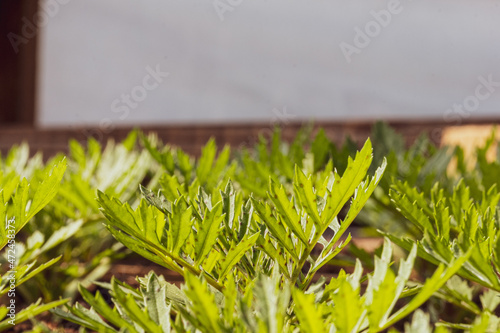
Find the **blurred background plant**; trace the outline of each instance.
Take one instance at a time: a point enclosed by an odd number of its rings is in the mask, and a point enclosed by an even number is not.
[[[56,242],[63,241],[65,237],[59,236],[48,238],[46,242],[29,235],[24,246],[20,232],[56,195],[66,168],[66,162],[64,158],[55,158],[44,167],[36,170],[40,160],[38,155],[28,164],[27,146],[13,148],[8,156],[4,159],[0,159],[0,250],[4,249],[0,258],[0,266],[7,271],[0,276],[0,298],[2,302],[0,309],[0,332],[12,326],[13,321],[17,324],[59,305],[66,303],[69,299],[55,300],[51,302],[43,303],[41,298],[20,301],[17,294],[23,286],[30,283],[61,260],[61,256],[40,258],[29,254],[32,249],[51,249]]]
[[[299,199],[296,181],[301,172],[311,177],[307,181],[318,195],[324,195],[329,180],[348,174],[350,159],[356,158],[357,144],[347,137],[341,145],[334,144],[321,129],[314,133],[311,127],[304,127],[289,144],[276,128],[269,141],[261,136],[255,147],[231,151],[229,145],[220,150],[212,138],[203,148],[197,159],[179,148],[161,143],[155,135],[133,131],[120,144],[110,140],[103,148],[96,140],[90,139],[85,146],[75,141],[70,141],[70,152],[66,158],[67,169],[53,195],[16,237],[20,266],[36,261],[47,264],[29,267],[34,273],[17,288],[25,304],[36,304],[39,298],[46,302],[56,301],[60,296],[76,299],[78,294],[108,273],[114,261],[132,254],[123,244],[132,245],[118,232],[109,233],[109,210],[106,218],[99,212],[115,200],[146,213],[148,203],[167,215],[190,207],[201,224],[208,215],[221,216],[222,234],[227,240],[220,239],[219,249],[224,255],[211,254],[203,269],[218,267],[207,279],[220,288],[218,261],[231,251],[231,242],[249,241],[261,247],[269,259],[264,265],[266,274],[271,274],[274,259],[282,272],[287,272],[293,249],[279,236],[278,226],[266,220],[266,209],[278,209],[281,223],[293,215],[283,204],[293,193]],[[322,260],[320,273],[335,277],[343,269],[352,274],[358,261],[368,273],[377,267],[373,255],[382,256],[382,243],[377,240],[372,248],[363,247],[363,239],[385,237],[400,246],[394,253],[395,260],[405,257],[404,251],[416,251],[412,274],[397,304],[406,305],[405,298],[419,293],[440,264],[450,265],[458,260],[465,260],[464,267],[458,268],[458,274],[419,306],[427,314],[418,318],[449,327],[471,329],[472,325],[493,325],[497,321],[495,296],[499,290],[499,238],[497,176],[500,172],[499,157],[491,153],[495,143],[494,134],[470,157],[459,147],[437,147],[424,134],[410,146],[405,147],[400,136],[384,123],[377,123],[373,129],[373,163],[368,172],[379,174],[372,165],[385,165],[385,174],[377,176],[377,186],[370,189],[362,210],[350,217],[348,200],[338,207],[338,222],[349,220],[350,236],[335,239],[344,242],[333,256],[325,256],[320,245],[312,246],[297,286],[304,289],[312,281],[306,272],[314,266],[314,260]],[[47,177],[48,172],[61,163],[62,154],[44,162],[41,154],[30,155],[28,145],[21,145],[12,149],[2,161],[2,184],[5,202],[13,201],[21,176],[30,179],[30,193],[35,193]],[[237,269],[252,279],[259,275],[252,266],[260,256],[255,254],[234,257],[242,260]],[[165,262],[147,254],[142,246],[133,250],[155,263],[165,266]],[[320,240],[332,239],[338,230],[334,223],[326,229]],[[265,234],[255,239],[247,232],[273,229],[275,233],[269,239]],[[293,238],[305,240],[294,224],[289,226]],[[269,240],[285,242],[273,249],[265,244]],[[317,209],[325,209],[324,202],[318,198]],[[166,267],[179,272],[178,267],[167,262]],[[98,285],[98,289],[104,292],[110,285]],[[194,259],[189,259],[180,266],[188,267]],[[314,208],[307,213],[313,220]],[[224,276],[232,269],[228,266]]]
[[[29,257],[43,259],[56,255],[62,256],[61,263],[37,277],[19,290],[28,301],[42,297],[47,300],[52,300],[62,296],[71,298],[75,296],[78,284],[89,286],[91,281],[100,279],[109,269],[113,261],[123,257],[128,253],[120,244],[116,244],[102,225],[103,219],[95,200],[97,188],[132,204],[137,199],[139,183],[153,187],[158,180],[156,164],[145,151],[139,152],[137,148],[137,131],[133,131],[125,140],[119,143],[110,140],[104,148],[95,140],[90,139],[85,147],[73,139],[69,144],[70,152],[67,158],[68,168],[56,196],[26,228],[25,233],[30,235]],[[52,239],[50,247],[40,247],[47,239]],[[41,158],[37,158],[35,162],[42,166]]]

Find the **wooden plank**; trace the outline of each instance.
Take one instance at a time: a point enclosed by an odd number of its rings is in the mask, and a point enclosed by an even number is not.
[[[269,125],[264,123],[253,123],[251,124],[198,125],[164,126],[145,126],[141,129],[146,133],[155,132],[163,142],[178,146],[194,155],[199,155],[201,147],[212,137],[216,138],[217,143],[221,148],[224,144],[228,144],[235,148],[244,146],[251,147],[256,142],[259,135],[269,135],[270,131]],[[79,127],[52,129],[41,129],[29,127],[0,127],[0,150],[3,154],[14,144],[18,144],[24,141],[29,143],[33,151],[43,151],[46,156],[51,156],[58,152],[67,152],[68,141],[72,138],[84,143],[89,137],[93,137],[102,143],[106,142],[110,137],[122,141],[133,127],[123,127],[114,129],[107,133],[102,132],[90,127]],[[373,122],[323,122],[314,124],[314,131],[321,127],[325,129],[328,137],[338,144],[342,143],[347,135],[360,144],[369,136]],[[452,126],[444,122],[426,121],[419,122],[390,122],[389,124],[404,137],[407,144],[411,144],[423,131],[431,134],[431,138],[436,144],[440,144],[443,131]],[[291,140],[300,128],[307,125],[307,123],[295,122],[282,127],[283,137],[287,140]],[[495,123],[495,120],[482,120],[474,123],[479,124],[488,124]],[[469,121],[466,125],[474,122]]]
[[[33,21],[38,8],[38,0],[1,0],[0,5],[0,47],[0,74],[0,125],[19,124],[30,126],[34,126],[35,106],[36,57],[37,37],[36,25]]]

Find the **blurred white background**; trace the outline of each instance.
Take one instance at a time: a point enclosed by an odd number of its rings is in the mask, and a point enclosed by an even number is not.
[[[212,0],[208,1],[151,0],[147,1],[121,0],[73,0],[59,7],[40,33],[40,67],[38,99],[38,124],[44,127],[78,125],[107,125],[243,122],[254,121],[315,119],[320,120],[352,120],[429,118],[458,123],[467,117],[500,117],[500,2],[483,0],[371,1]],[[348,44],[360,48],[347,59],[340,46]],[[482,87],[478,77],[489,77],[498,86]],[[170,73],[155,80],[147,75],[156,70]],[[453,105],[465,104],[469,111],[452,110]],[[372,36],[358,36],[367,29]]]

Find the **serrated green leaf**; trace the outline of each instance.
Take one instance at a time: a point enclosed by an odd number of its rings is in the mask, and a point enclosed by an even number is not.
[[[131,294],[126,294],[118,285],[113,279],[112,281],[112,292],[115,299],[117,303],[120,307],[133,322],[143,328],[146,332],[157,333],[163,333],[161,326],[153,321],[146,310],[141,308],[137,303],[133,295]]]
[[[222,203],[218,202],[210,211],[208,208],[205,210],[203,222],[202,220],[199,225],[198,231],[195,237],[195,251],[196,261],[198,264],[205,260],[207,256],[217,241],[217,239],[221,230],[221,224],[225,216],[222,212]]]
[[[160,178],[159,182],[162,187],[163,191],[164,196],[165,195],[166,199],[172,202],[176,201],[181,195],[186,194],[184,188],[180,183],[176,175],[172,176],[167,174],[165,174]]]
[[[40,265],[33,270],[31,270],[32,265],[28,265],[29,269],[23,275],[16,279],[17,282],[16,285],[20,285],[33,277],[44,270],[58,262],[61,259],[62,255],[52,259],[47,262]],[[19,270],[19,267],[16,269]]]
[[[193,164],[190,156],[184,152],[180,149],[176,149],[176,155],[178,163],[179,168],[181,172],[184,177],[184,183],[189,184],[191,180],[191,175],[193,167]]]
[[[376,284],[370,292],[374,294],[370,295],[372,300],[368,307],[368,318],[370,323],[370,327],[378,328],[384,325],[388,318],[392,309],[392,304],[396,301],[398,296],[396,293],[397,286],[395,282],[395,275],[390,268],[385,270],[385,275],[381,277],[379,281],[370,280],[370,282]],[[389,263],[382,264],[387,267]],[[374,268],[377,269],[377,261]]]
[[[77,302],[73,308],[69,308],[69,312],[64,311],[58,308],[52,309],[51,312],[56,315],[68,321],[75,323],[79,325],[93,330],[98,332],[107,333],[116,333],[116,331],[110,326],[105,323],[100,319],[95,318],[95,312],[94,315],[89,315],[93,312],[85,308],[81,307],[77,307],[78,303]]]
[[[500,293],[496,291],[490,289],[490,290],[485,291],[480,297],[482,308],[491,312],[494,313],[496,309],[500,303]],[[472,299],[472,297],[469,298]]]
[[[335,230],[335,234],[327,247],[327,250],[339,241],[340,238],[358,215],[378,185],[382,177],[386,167],[387,163],[384,158],[381,165],[375,172],[375,174],[371,180],[369,179],[359,184],[360,185],[356,188],[352,202],[346,217],[341,223],[339,228]],[[334,219],[332,222],[336,221]]]
[[[228,181],[226,186],[225,191],[220,191],[222,199],[223,205],[223,211],[225,215],[224,220],[227,232],[230,236],[232,234],[234,218],[235,216],[235,195],[234,188],[231,181]]]
[[[390,317],[385,325],[381,329],[388,328],[398,321],[405,317],[416,309],[422,304],[446,283],[446,281],[458,271],[467,260],[470,255],[470,250],[469,252],[458,258],[451,263],[447,269],[441,264],[434,273],[431,278],[427,279],[421,290],[407,305],[403,307]]]
[[[405,333],[433,333],[432,328],[430,324],[430,319],[429,315],[423,312],[423,311],[419,309],[417,310],[416,310],[413,316],[411,324],[405,323]]]
[[[148,189],[141,185],[140,186],[140,190],[143,196],[148,202],[148,203],[152,205],[158,209],[166,215],[170,214],[172,212],[171,203],[170,201],[169,201],[165,198],[163,196],[157,195],[152,191]]]
[[[334,306],[332,311],[333,317],[333,323],[336,328],[337,332],[358,332],[361,324],[362,315],[364,310],[363,301],[359,295],[359,289],[354,289],[351,284],[346,279],[340,279],[338,286],[338,292],[332,295],[332,299]],[[319,321],[321,321],[320,317]]]
[[[266,225],[270,232],[272,236],[278,240],[281,246],[283,246],[292,257],[298,262],[298,255],[295,247],[292,242],[290,232],[282,225],[284,224],[278,221],[272,212],[270,206],[261,202],[257,201],[253,198],[251,198],[252,202],[257,214],[260,218]]]
[[[216,304],[214,295],[208,291],[206,283],[202,282],[197,277],[187,274],[186,279],[187,288],[183,290],[191,302],[190,308],[196,318],[200,323],[204,331],[217,333],[218,332],[222,332],[219,323],[220,318],[218,308]]]
[[[68,221],[68,224],[56,230],[45,242],[38,253],[38,255],[47,251],[55,247],[59,244],[71,237],[82,227],[84,221],[80,219],[75,221]]]
[[[294,188],[298,199],[308,214],[312,219],[315,225],[317,230],[321,230],[322,224],[319,214],[318,209],[317,202],[317,198],[312,185],[311,178],[306,177],[304,173],[296,165],[295,170]]]
[[[174,271],[182,275],[184,271],[176,263],[171,257],[148,244],[142,244],[143,246],[139,245],[133,238],[119,230],[115,229],[109,226],[108,229],[114,237],[128,248],[133,251],[145,258],[149,260]]]
[[[321,312],[318,308],[315,303],[315,294],[306,294],[294,288],[293,292],[293,298],[295,302],[294,311],[298,319],[300,324],[301,332],[312,333],[318,333],[327,332],[324,322],[321,315]]]
[[[300,217],[296,210],[294,206],[293,201],[289,201],[285,192],[283,185],[277,185],[270,177],[269,182],[269,189],[268,196],[275,206],[283,218],[286,224],[290,229],[305,245],[309,245],[308,240],[301,226],[300,221]]]
[[[223,311],[223,315],[226,325],[230,327],[234,325],[235,316],[236,312],[236,306],[238,295],[237,287],[234,280],[233,275],[229,274],[223,293],[225,298]]]
[[[31,304],[27,307],[16,313],[15,323],[16,325],[23,322],[44,312],[61,305],[67,303],[70,299],[64,299],[44,304],[40,304],[41,300],[40,299],[35,303]],[[7,329],[13,326],[9,323],[10,317],[0,322],[0,331]]]
[[[310,278],[322,267],[329,262],[348,245],[351,239],[350,233],[345,240],[341,242],[335,247],[329,246],[331,243],[324,247],[318,258],[316,260],[308,273],[308,275]]]
[[[150,273],[147,283],[146,288],[140,288],[143,295],[146,308],[148,314],[151,319],[162,328],[163,333],[168,333],[171,331],[170,318],[170,311],[171,305],[166,303],[166,286],[161,286],[159,281],[157,277],[154,273]]]
[[[217,152],[216,144],[214,138],[211,138],[203,148],[200,158],[198,160],[198,165],[196,171],[196,173],[201,185],[203,185],[208,181],[210,174],[212,170],[213,163]]]
[[[417,226],[422,233],[425,231],[429,232],[435,236],[435,231],[430,222],[429,217],[425,214],[423,210],[418,207],[414,202],[412,202],[405,196],[392,190],[388,193],[391,199],[399,211],[411,222],[416,226]]]
[[[193,223],[192,216],[192,206],[189,206],[183,197],[182,197],[172,204],[172,213],[170,216],[169,221],[168,244],[167,244],[169,251],[175,255],[179,255],[180,250],[183,246],[186,240],[191,232],[191,227]]]
[[[231,151],[229,144],[228,146],[227,144],[219,154],[211,170],[211,177],[207,181],[207,187],[212,188],[216,186],[222,173],[224,175],[224,179],[227,179],[233,177],[236,168],[236,164],[232,164],[232,165],[228,167],[228,162],[229,164]]]
[[[29,211],[24,218],[24,221],[27,222],[53,199],[57,193],[61,181],[66,169],[67,164],[64,158],[60,162],[55,163],[51,170],[47,170],[44,176],[42,182],[38,186],[33,196]]]
[[[286,260],[282,253],[279,252],[269,239],[269,235],[265,238],[261,235],[260,235],[257,243],[262,250],[270,257],[274,259],[278,264],[280,267],[282,274],[288,278],[290,278],[292,273],[287,266],[286,261],[284,260]]]
[[[244,239],[239,243],[235,246],[231,246],[231,247],[227,253],[225,258],[223,258],[221,262],[221,266],[219,274],[219,279],[221,282],[224,278],[230,271],[239,261],[249,249],[253,247],[259,237],[260,233],[256,233]]]
[[[335,173],[333,185],[326,199],[325,209],[321,215],[322,223],[328,225],[339,212],[355,191],[364,178],[371,164],[373,158],[371,141],[368,139],[361,150],[357,152],[354,160],[349,157],[347,167],[342,177]],[[380,178],[376,174],[375,179]]]
[[[238,241],[241,241],[248,232],[248,230],[251,224],[253,212],[254,210],[251,200],[249,199],[243,207],[242,205],[242,210],[240,215],[238,218],[239,223],[238,236]]]
[[[126,320],[121,316],[119,312],[109,306],[106,302],[98,290],[94,296],[87,290],[80,285],[79,284],[78,289],[83,298],[92,308],[113,325],[118,328],[126,328],[132,332],[137,332],[132,324]],[[82,315],[85,313],[79,313]]]
[[[331,143],[327,137],[324,130],[320,129],[311,145],[311,152],[314,157],[314,172],[318,171],[325,165],[329,155]]]
[[[280,275],[275,274],[271,277],[262,275],[257,278],[254,289],[256,313],[259,326],[264,328],[265,332],[276,333],[280,333],[284,331],[284,322],[285,316],[290,300],[290,289],[288,285],[284,284],[283,289],[279,288],[279,283]]]

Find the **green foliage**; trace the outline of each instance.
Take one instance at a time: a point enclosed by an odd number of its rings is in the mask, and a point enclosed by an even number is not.
[[[66,235],[59,234],[45,242],[41,239],[35,240],[36,236],[28,239],[29,246],[28,251],[16,237],[23,227],[54,198],[58,190],[61,180],[66,169],[66,161],[63,159],[50,164],[42,172],[42,176],[29,182],[26,178],[20,179],[13,169],[19,170],[20,164],[14,166],[12,156],[20,155],[15,152],[22,152],[24,148],[13,148],[0,171],[0,183],[3,187],[0,191],[0,250],[6,248],[0,261],[3,267],[8,267],[7,272],[0,276],[0,297],[8,295],[10,300],[7,304],[0,306],[0,332],[12,326],[12,317],[8,316],[10,312],[9,306],[17,306],[10,301],[15,301],[16,290],[24,283],[34,277],[39,276],[41,272],[55,264],[59,260],[60,256],[37,266],[36,255],[32,255],[35,251],[42,252],[53,247],[56,242],[63,240]],[[15,318],[15,324],[22,322],[47,310],[65,303],[68,299],[42,304],[40,299],[34,303],[17,312]],[[4,171],[8,176],[4,177]]]
[[[500,281],[497,273],[500,266],[498,259],[499,238],[500,232],[496,217],[497,211],[496,207],[500,198],[494,185],[483,197],[488,199],[481,202],[476,202],[471,198],[469,189],[461,182],[457,186],[452,194],[436,189],[431,192],[432,197],[428,201],[409,185],[400,183],[395,186],[396,190],[390,194],[396,206],[408,220],[416,226],[421,234],[421,238],[417,241],[421,257],[433,263],[448,263],[456,257],[467,251],[471,252],[470,258],[459,273],[461,276],[495,290],[500,291]],[[401,246],[407,248],[414,241],[392,237]],[[413,201],[412,196],[418,196],[418,200]]]
[[[27,307],[16,315],[19,322],[63,303],[79,292],[84,301],[53,310],[55,315],[97,332],[322,332],[422,332],[460,330],[475,332],[496,332],[500,326],[497,311],[500,300],[500,235],[498,218],[500,159],[491,160],[487,157],[495,142],[493,135],[476,153],[477,165],[471,170],[460,147],[437,147],[423,134],[407,149],[401,136],[384,124],[375,124],[371,138],[360,148],[348,137],[341,147],[332,142],[322,129],[311,137],[311,127],[300,131],[290,144],[284,141],[278,128],[268,138],[261,136],[254,148],[219,149],[212,138],[195,159],[180,148],[162,144],[155,136],[133,132],[121,143],[108,142],[105,148],[92,139],[84,146],[72,140],[68,157],[58,156],[44,163],[40,153],[31,157],[27,145],[14,148],[0,162],[0,225],[1,244],[8,244],[6,228],[10,217],[15,216],[16,250],[16,288]],[[91,293],[91,284],[106,273],[114,260],[133,252],[182,276],[185,282],[179,288],[153,272],[138,280],[138,289],[113,278],[110,283],[94,282],[100,290]],[[371,254],[349,242],[360,235],[376,235],[377,231],[385,236],[383,246]],[[8,328],[6,306],[0,307],[0,330]],[[8,280],[5,274],[0,282],[0,297],[8,291]],[[322,273],[326,265],[339,272],[327,280]],[[5,250],[2,268],[10,263]],[[49,330],[41,324],[34,331]],[[344,266],[339,271],[331,265]]]
[[[55,197],[33,221],[26,226],[26,231],[30,233],[29,238],[35,238],[34,245],[46,240],[53,246],[34,249],[30,256],[45,260],[62,255],[63,264],[55,266],[43,275],[39,275],[19,290],[25,298],[33,301],[40,297],[48,301],[62,297],[76,297],[78,284],[89,286],[93,280],[101,278],[110,268],[113,260],[123,257],[127,253],[121,244],[116,244],[102,224],[104,219],[95,200],[98,189],[127,201],[134,202],[140,195],[136,190],[146,177],[151,179],[150,183],[153,187],[158,181],[158,168],[146,151],[138,152],[136,142],[137,132],[133,131],[122,143],[108,142],[104,148],[94,139],[89,140],[86,147],[74,140],[70,142],[70,153],[67,159],[68,168]]]
[[[430,298],[461,266],[466,257],[459,259],[446,269],[441,265],[432,277],[426,281],[413,298],[404,306],[394,312],[395,304],[401,297],[406,288],[416,254],[415,247],[406,261],[402,259],[397,276],[391,269],[392,246],[386,238],[382,258],[376,258],[376,270],[368,276],[369,283],[365,293],[361,294],[362,267],[360,261],[351,275],[342,271],[337,278],[332,278],[328,284],[323,280],[305,292],[283,280],[276,264],[271,269],[271,276],[260,272],[251,283],[242,288],[236,279],[229,277],[222,291],[212,287],[204,278],[187,273],[185,285],[180,289],[152,273],[140,280],[141,286],[138,290],[114,280],[108,285],[100,284],[109,290],[115,307],[108,306],[99,292],[94,295],[81,288],[82,295],[91,308],[87,309],[77,303],[72,307],[67,306],[67,312],[56,308],[53,312],[66,319],[100,332],[117,332],[124,327],[131,332],[161,332],[198,330],[202,332],[293,332],[297,329],[304,332],[361,332],[367,330],[371,332],[380,332],[400,321]],[[412,325],[413,329],[427,317],[418,311]]]
[[[190,188],[186,193],[179,192],[171,197],[173,201],[155,195],[152,191],[142,190],[146,197],[135,210],[130,206],[99,192],[98,202],[108,221],[106,225],[115,238],[132,250],[153,261],[183,275],[187,272],[197,275],[204,275],[209,284],[222,291],[227,275],[236,268],[244,286],[255,278],[255,266],[268,265],[272,259],[280,264],[280,271],[289,282],[306,289],[317,271],[334,257],[350,241],[350,236],[340,243],[341,238],[379,182],[385,167],[385,161],[373,178],[364,179],[371,163],[372,144],[368,141],[354,159],[349,158],[348,165],[342,177],[335,171],[326,176],[318,187],[314,188],[311,177],[307,177],[300,168],[296,167],[293,183],[293,195],[289,195],[283,186],[278,184],[270,177],[267,195],[270,202],[253,198],[247,199],[243,193],[236,193],[231,182],[227,183],[225,190],[219,189],[219,195],[207,194],[201,185],[195,192]],[[353,200],[346,217],[341,220],[336,216],[354,194]],[[324,247],[318,258],[312,258],[311,253],[318,243]],[[197,169],[199,174],[209,174],[200,167],[209,169],[212,163],[202,162]],[[328,241],[322,236],[328,228],[335,234]],[[310,270],[304,271],[305,261],[310,262]],[[204,154],[212,146],[210,142],[204,149]],[[199,193],[194,198],[192,193]]]
[[[34,317],[37,315],[64,304],[70,300],[68,299],[64,299],[43,304],[41,302],[41,298],[36,302],[31,304],[25,308],[20,311],[16,312],[16,317],[14,323],[16,325]],[[12,327],[10,317],[5,319],[6,315],[7,317],[8,310],[6,306],[2,305],[0,308],[0,331],[4,331]]]
[[[140,153],[133,149],[137,133],[132,132],[123,143],[116,145],[110,141],[104,151],[96,140],[90,140],[86,149],[75,141],[70,143],[70,157],[57,156],[45,163],[39,153],[30,158],[27,144],[12,148],[4,159],[0,159],[0,188],[4,205],[0,205],[1,223],[8,223],[9,218],[14,217],[17,236],[12,248],[6,248],[0,260],[5,268],[10,262],[14,249],[17,269],[13,275],[16,282],[16,296],[22,304],[39,304],[28,308],[29,312],[18,313],[16,318],[19,322],[47,309],[46,305],[40,303],[40,297],[49,304],[61,304],[57,299],[61,297],[71,297],[75,295],[79,283],[89,286],[92,280],[99,278],[108,271],[112,259],[123,257],[122,244],[114,244],[113,239],[102,226],[103,218],[99,211],[96,200],[96,187],[127,200],[134,200],[138,195],[136,189],[146,176],[150,177],[152,187],[158,180],[157,169],[146,152]],[[2,278],[0,285],[0,296],[7,293],[10,289],[9,276],[6,272]],[[6,226],[2,224],[0,241],[3,247],[8,240],[5,236]],[[94,242],[96,238],[102,239],[99,243]]]
[[[117,240],[144,257],[179,273],[185,278],[186,284],[182,290],[165,282],[156,282],[164,303],[157,299],[153,308],[169,308],[170,324],[163,330],[187,331],[194,329],[210,332],[292,331],[296,329],[313,332],[334,330],[347,332],[367,330],[377,332],[391,327],[414,311],[439,290],[470,256],[467,252],[449,264],[448,270],[443,265],[422,285],[411,291],[413,298],[395,312],[395,307],[400,298],[409,293],[408,282],[417,250],[415,245],[407,261],[401,261],[397,276],[391,269],[391,246],[387,239],[381,259],[375,259],[375,271],[367,276],[369,282],[365,293],[361,294],[362,267],[358,260],[354,274],[343,273],[328,283],[311,284],[317,271],[337,255],[352,238],[345,233],[382,178],[386,163],[376,170],[374,177],[365,177],[372,160],[372,145],[369,140],[354,158],[349,157],[342,176],[336,171],[324,172],[306,175],[299,166],[295,166],[294,176],[280,185],[281,175],[274,175],[268,171],[268,190],[265,197],[259,193],[249,196],[245,190],[238,192],[229,180],[223,188],[219,178],[217,188],[207,189],[200,185],[200,178],[204,184],[215,156],[211,141],[203,150],[202,162],[188,166],[190,161],[178,162],[180,173],[175,169],[159,181],[162,188],[158,193],[142,188],[144,198],[134,210],[129,204],[99,192],[98,202],[107,220],[107,227]],[[139,301],[145,288],[134,290],[115,281],[109,287],[113,296],[114,308],[99,306],[100,294],[93,296],[83,289],[82,293],[92,308],[87,310],[77,304],[57,314],[91,329],[105,331],[129,326],[146,328],[147,315],[136,319],[127,312],[134,306],[135,313],[148,313],[147,307]],[[314,144],[316,154],[325,161],[325,153],[318,150],[324,145]],[[163,281],[151,273],[145,280]],[[318,256],[311,254],[318,245],[322,249]],[[149,329],[153,330],[160,322],[153,320]],[[316,142],[324,141],[324,134],[320,133]],[[130,321],[127,325],[118,321],[118,317]],[[98,322],[97,313],[108,321]],[[328,240],[324,236],[328,229],[331,235]],[[342,218],[338,216],[343,208],[345,213]],[[275,135],[272,150],[278,140]],[[261,146],[261,156],[267,156]],[[127,291],[127,297],[121,294],[121,290]],[[192,169],[195,175],[185,172]],[[169,159],[157,157],[159,161]],[[258,168],[263,164],[252,164]]]
[[[47,166],[38,184],[32,188],[25,177],[21,181],[18,176],[2,177],[2,189],[0,193],[2,201],[0,203],[0,234],[1,238],[0,245],[0,250],[8,243],[7,230],[14,230],[16,234],[23,228],[28,221],[53,199],[57,192],[61,180],[66,168],[66,162],[62,160],[53,165]],[[13,222],[7,226],[7,220],[13,218]],[[6,204],[12,199],[12,206]]]

